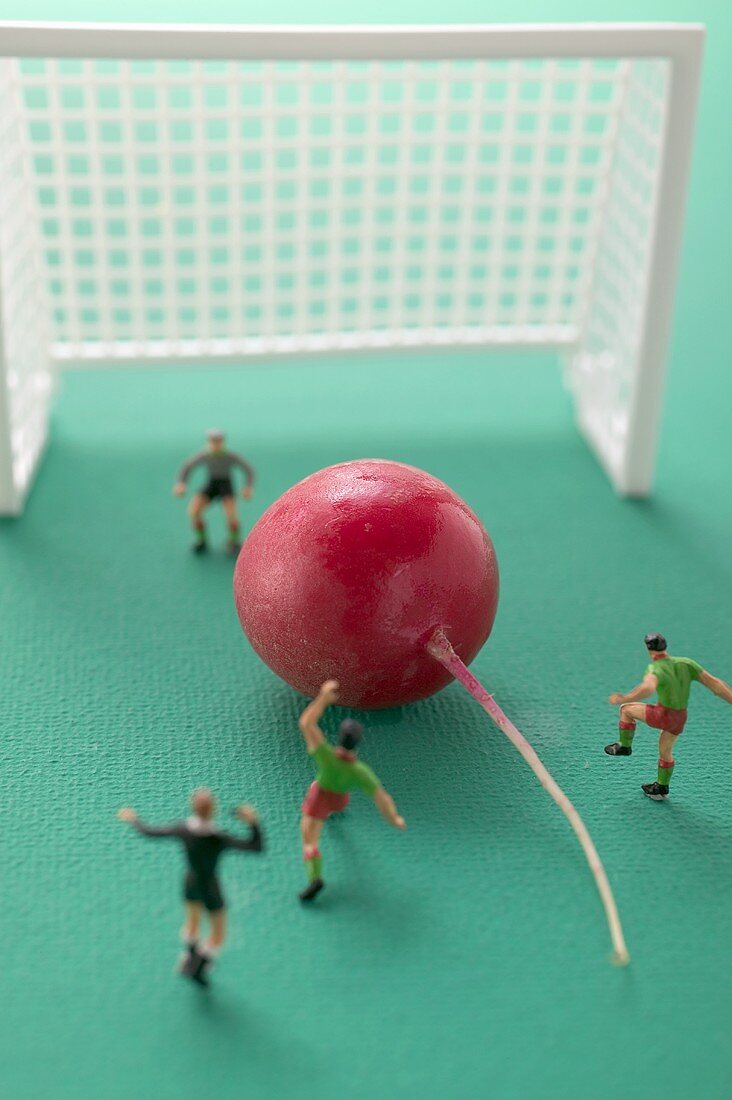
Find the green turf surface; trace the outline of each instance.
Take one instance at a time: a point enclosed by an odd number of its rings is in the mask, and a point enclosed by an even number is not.
[[[647,803],[638,784],[654,777],[655,739],[641,732],[632,760],[610,760],[600,751],[615,729],[607,691],[632,685],[645,664],[639,641],[647,628],[664,628],[675,645],[722,673],[732,670],[728,620],[729,565],[685,525],[692,516],[729,545],[731,518],[713,513],[688,463],[670,446],[653,504],[618,502],[577,434],[555,372],[542,360],[467,358],[452,364],[427,359],[241,371],[75,374],[64,380],[45,466],[23,519],[0,526],[2,594],[4,979],[13,1013],[2,1065],[16,1096],[182,1096],[356,1096],[648,1096],[647,1073],[663,1072],[650,1095],[722,1097],[728,1058],[729,966],[730,785],[719,750],[732,729],[732,710],[697,688],[669,805]],[[446,480],[474,506],[493,534],[502,568],[502,601],[494,634],[474,665],[574,799],[603,852],[624,919],[634,964],[627,972],[608,966],[608,939],[592,881],[567,826],[514,751],[456,685],[432,701],[370,718],[364,755],[396,795],[410,826],[403,836],[388,829],[363,799],[328,827],[324,848],[331,887],[312,912],[299,908],[298,805],[311,775],[295,724],[301,701],[260,664],[240,633],[230,597],[232,562],[218,551],[202,561],[189,555],[184,506],[169,494],[177,467],[210,423],[223,423],[260,472],[256,500],[245,510],[248,524],[289,484],[324,464],[359,455],[386,455],[421,465]],[[126,802],[154,821],[181,815],[189,788],[205,781],[221,794],[224,807],[249,798],[261,809],[269,843],[265,857],[228,855],[223,873],[232,908],[231,939],[208,998],[174,977],[181,858],[172,843],[145,841],[113,818]]]
[[[732,1093],[730,943],[732,813],[726,747],[732,728],[732,709],[696,688],[669,804],[643,800],[638,785],[654,777],[655,735],[641,730],[632,760],[609,760],[600,750],[615,733],[607,692],[632,686],[646,664],[639,640],[647,629],[664,629],[675,648],[732,680],[729,411],[732,403],[724,293],[730,242],[730,9],[711,0],[600,4],[561,0],[552,18],[704,19],[711,29],[656,494],[648,503],[619,502],[577,434],[554,366],[541,358],[414,358],[207,372],[69,374],[59,395],[49,451],[23,519],[0,522],[0,685],[2,689],[2,990],[5,1026],[0,1030],[0,1093],[26,1100],[172,1100],[176,1098],[522,1098],[720,1100]],[[189,556],[184,506],[169,493],[180,461],[217,422],[258,468],[257,497],[243,512],[248,526],[285,487],[323,464],[372,454],[416,463],[449,482],[477,511],[493,534],[502,570],[502,597],[495,632],[474,665],[585,816],[615,888],[633,960],[626,972],[611,968],[601,908],[573,835],[521,760],[457,686],[412,709],[369,717],[364,756],[397,797],[410,827],[403,836],[388,829],[363,799],[327,828],[324,850],[331,885],[314,910],[303,912],[293,897],[303,878],[297,835],[298,805],[312,775],[295,727],[300,700],[262,668],[240,633],[230,597],[232,562],[218,551],[203,561]],[[202,781],[217,789],[226,808],[247,797],[261,809],[269,845],[265,857],[228,855],[223,871],[232,912],[230,941],[207,997],[174,978],[181,859],[171,844],[139,839],[113,815],[126,802],[156,822],[184,814],[186,793]],[[546,18],[546,4],[456,0],[448,14],[437,0],[399,7],[376,2],[371,20]],[[223,0],[173,5],[132,0],[123,13],[130,19],[262,19],[262,11]],[[4,18],[98,18],[98,4],[7,1]],[[343,6],[324,0],[316,11],[282,0],[272,20],[344,19]]]

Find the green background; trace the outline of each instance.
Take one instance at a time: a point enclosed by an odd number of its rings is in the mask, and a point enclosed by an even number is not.
[[[730,251],[732,9],[720,0],[596,3],[560,1],[553,19],[704,20],[709,38],[656,492],[648,503],[618,501],[576,432],[554,365],[543,357],[464,355],[222,370],[68,374],[57,402],[50,448],[23,519],[0,522],[0,592],[3,786],[0,800],[4,1027],[0,1035],[0,1085],[16,1098],[241,1097],[725,1097],[732,1091],[730,945],[732,811],[726,749],[732,711],[697,687],[669,803],[644,801],[638,785],[654,777],[655,737],[643,730],[632,760],[609,760],[601,751],[615,730],[607,693],[633,685],[644,665],[642,634],[661,628],[675,648],[732,680],[730,621],[730,486],[732,379],[728,364],[726,280]],[[534,745],[589,824],[615,889],[633,959],[629,970],[612,969],[600,905],[572,834],[523,763],[457,686],[402,712],[369,716],[364,755],[396,796],[410,827],[403,836],[386,828],[364,799],[328,827],[324,849],[331,886],[313,910],[299,908],[298,805],[311,775],[295,726],[301,701],[259,663],[240,634],[230,595],[231,561],[218,551],[202,561],[188,556],[184,506],[169,495],[176,468],[215,422],[259,469],[257,497],[244,509],[248,526],[285,487],[323,464],[376,454],[416,463],[449,482],[480,514],[493,535],[502,569],[502,599],[495,631],[474,667]],[[113,815],[126,802],[154,821],[181,815],[190,788],[212,784],[226,808],[245,797],[261,808],[270,848],[263,858],[230,855],[223,871],[232,911],[231,937],[209,996],[171,976],[177,948],[180,853],[132,835]],[[376,2],[347,16],[370,21],[526,21],[546,19],[545,3]],[[224,0],[177,5],[131,0],[115,17],[163,21],[262,21],[261,8]],[[3,18],[83,20],[99,17],[98,3],[5,0]],[[321,0],[318,7],[282,0],[267,17],[276,22],[344,21],[344,4]]]

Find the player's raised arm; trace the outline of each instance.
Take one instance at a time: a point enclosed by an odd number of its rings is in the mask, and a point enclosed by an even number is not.
[[[337,680],[329,680],[323,683],[317,696],[305,709],[301,714],[298,724],[303,735],[309,752],[314,752],[325,740],[325,736],[318,724],[327,707],[337,702],[339,685]]]
[[[227,848],[231,848],[242,851],[262,852],[264,848],[264,840],[257,812],[252,806],[244,804],[236,808],[235,815],[250,826],[250,835],[246,837],[238,837],[228,833],[221,834]]]
[[[704,669],[698,674],[698,681],[704,685],[710,691],[732,705],[732,688],[724,681],[712,675]]]
[[[181,496],[186,492],[188,478],[193,469],[201,463],[206,457],[206,451],[201,451],[186,461],[182,466],[178,474],[176,482],[173,489],[175,496]]]
[[[373,796],[375,804],[387,822],[397,828],[402,829],[406,829],[406,824],[404,818],[399,815],[394,801],[387,791],[382,787],[378,787]]]
[[[134,810],[130,808],[123,808],[118,811],[117,816],[119,820],[123,821],[132,825],[137,831],[146,836],[157,837],[176,837],[180,835],[180,826],[177,824],[157,827],[148,825],[141,821]]]
[[[640,701],[650,697],[655,693],[657,686],[657,679],[655,675],[648,673],[641,682],[631,691],[626,694],[618,693],[614,693],[609,696],[609,703],[613,705],[622,705]]]

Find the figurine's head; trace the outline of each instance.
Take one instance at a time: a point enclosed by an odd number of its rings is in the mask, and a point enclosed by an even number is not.
[[[224,433],[220,430],[216,429],[212,429],[207,434],[207,438],[210,450],[216,452],[221,451],[224,445],[225,439]]]
[[[659,653],[667,651],[667,642],[663,635],[659,633],[648,633],[644,639],[645,645],[649,652],[654,653]]]
[[[209,788],[198,788],[193,793],[191,797],[191,806],[195,815],[204,820],[209,820],[214,816],[216,808],[215,798],[212,792]]]
[[[348,751],[353,751],[357,746],[363,734],[363,727],[359,722],[353,719],[344,719],[341,723],[339,730],[339,745]]]

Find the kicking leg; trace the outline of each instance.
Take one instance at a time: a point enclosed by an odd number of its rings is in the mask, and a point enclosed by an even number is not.
[[[670,783],[675,763],[673,752],[677,736],[665,730],[661,730],[659,741],[658,777],[656,782],[642,785],[643,793],[653,800],[663,800],[668,796]]]
[[[303,857],[308,875],[308,886],[298,895],[302,901],[310,901],[322,890],[325,884],[322,878],[322,859],[318,845],[324,822],[305,814],[301,818],[301,830]]]
[[[230,553],[237,553],[240,547],[240,530],[235,498],[232,496],[227,496],[222,499],[222,506],[224,510],[227,522],[228,530],[228,548]]]
[[[633,704],[621,704],[619,720],[619,741],[606,746],[604,750],[606,754],[613,756],[629,756],[632,752],[632,742],[635,734],[637,721],[645,721],[646,713],[646,704]]]
[[[205,525],[203,517],[204,513],[210,502],[208,497],[202,493],[196,493],[192,498],[189,505],[188,512],[192,527],[195,533],[195,539],[192,549],[194,553],[202,553],[207,549]]]

